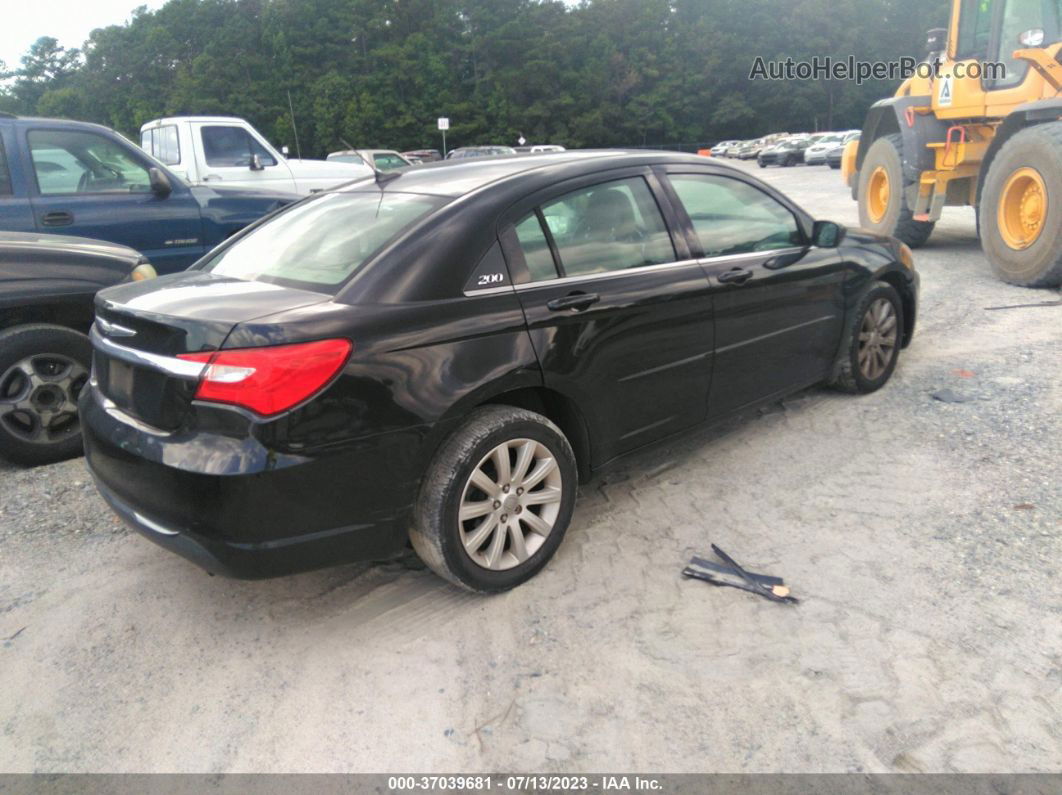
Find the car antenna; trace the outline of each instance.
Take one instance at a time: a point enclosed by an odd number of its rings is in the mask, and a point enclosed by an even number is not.
[[[290,90],[286,90],[287,97],[289,104],[289,108],[295,141],[298,160],[301,160],[301,150],[298,137],[292,100],[290,94]]]
[[[399,171],[385,172],[372,165],[373,171],[374,171],[376,184],[381,187],[401,176],[401,172]]]

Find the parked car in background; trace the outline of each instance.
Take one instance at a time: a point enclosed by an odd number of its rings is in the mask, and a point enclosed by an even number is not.
[[[417,159],[421,162],[431,162],[438,161],[443,159],[442,155],[439,150],[431,149],[421,149],[402,152],[402,156],[412,161]]]
[[[144,254],[161,274],[185,268],[215,245],[267,213],[298,200],[298,195],[286,192],[186,185],[176,174],[116,132],[98,125],[64,120],[23,118],[0,115],[0,230],[50,233],[92,238],[128,246]]]
[[[567,151],[565,147],[560,145],[533,145],[529,148],[531,153],[538,153],[561,152]]]
[[[514,147],[493,145],[491,146],[483,146],[463,147],[455,149],[447,154],[446,159],[456,159],[480,157],[518,154]]]
[[[295,159],[289,159],[279,152],[248,122],[240,118],[213,116],[181,116],[154,119],[141,127],[141,147],[190,184],[205,184],[292,192],[304,195],[372,175],[372,169],[364,164]]]
[[[380,171],[390,171],[411,166],[413,162],[395,150],[369,149],[350,149],[331,153],[326,156],[328,161],[369,164],[374,169]]]
[[[840,132],[826,133],[808,146],[804,153],[804,162],[808,165],[821,165],[826,163],[826,152],[836,144],[842,142],[845,134]]]
[[[711,147],[713,156],[722,157],[728,157],[732,156],[731,152],[742,142],[734,140],[726,140],[718,143]]]
[[[92,323],[94,294],[100,289],[133,279],[152,279],[156,273],[141,254],[126,247],[90,239],[32,233],[0,232],[0,456],[16,463],[34,465],[60,460],[81,453],[81,436],[76,404],[81,390],[88,381],[91,365],[91,346],[86,335]]]
[[[409,542],[432,570],[466,589],[504,591],[534,576],[558,549],[572,516],[579,481],[629,452],[823,381],[850,392],[872,392],[887,383],[914,328],[918,281],[908,249],[896,240],[817,221],[772,187],[712,158],[661,152],[580,151],[542,157],[476,158],[399,172],[386,181],[368,180],[307,199],[234,238],[185,273],[101,292],[92,336],[96,376],[80,395],[87,460],[103,496],[123,520],[151,540],[217,573],[256,577],[401,553]]]
[[[826,151],[825,160],[828,166],[832,169],[841,169],[841,161],[845,148],[849,142],[859,140],[861,133],[858,129],[846,133],[842,141],[834,144]]]
[[[732,156],[742,160],[755,159],[763,147],[764,149],[764,144],[762,139],[753,139],[742,143],[736,146],[733,152]]]
[[[758,165],[762,168],[772,165],[777,165],[785,167],[790,167],[802,163],[804,151],[810,144],[810,138],[795,137],[781,140],[773,145],[765,148],[757,155]]]

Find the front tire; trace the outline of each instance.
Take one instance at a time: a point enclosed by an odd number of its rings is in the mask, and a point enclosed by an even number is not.
[[[846,345],[838,360],[832,385],[842,391],[866,394],[881,388],[890,378],[896,367],[904,332],[904,319],[901,299],[894,287],[879,280],[863,297],[852,314],[845,335]]]
[[[487,406],[476,409],[441,447],[427,471],[415,509],[410,538],[415,551],[429,568],[454,584],[471,591],[487,593],[509,590],[531,578],[546,565],[564,538],[575,504],[578,477],[574,454],[564,434],[550,420],[532,411],[506,406]]]
[[[81,454],[82,444],[77,407],[79,393],[88,380],[91,363],[91,344],[85,335],[64,327],[36,324],[15,327],[0,333],[0,455],[15,463],[33,466],[64,460]]]
[[[983,249],[996,275],[1005,282],[1020,286],[1034,287],[1057,286],[1062,284],[1062,184],[1062,121],[1033,126],[1018,132],[1004,144],[989,167],[978,209],[978,226]]]
[[[879,137],[871,146],[860,169],[857,193],[859,210],[860,225],[871,231],[896,237],[912,248],[920,247],[928,240],[935,226],[934,222],[916,221],[904,198],[905,185],[902,166],[902,137],[898,134]]]

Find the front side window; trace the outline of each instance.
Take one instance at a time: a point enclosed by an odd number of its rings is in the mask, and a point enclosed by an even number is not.
[[[956,59],[982,59],[987,56],[990,38],[993,8],[993,4],[987,0],[963,0],[960,15]]]
[[[0,140],[0,196],[10,195],[13,193],[10,173],[8,168],[6,154],[2,140]]]
[[[330,193],[295,206],[263,224],[220,252],[204,265],[205,270],[240,279],[272,282],[332,292],[376,253],[423,217],[442,205],[445,200],[427,195],[381,192]]]
[[[689,216],[702,246],[705,256],[719,256],[789,248],[803,243],[803,236],[793,214],[785,207],[766,193],[740,180],[722,176],[684,174],[670,176],[670,180]]]
[[[250,167],[253,155],[258,155],[262,167],[276,166],[276,159],[247,131],[243,127],[215,125],[201,127],[201,134],[207,165],[218,167]]]
[[[675,252],[662,215],[644,179],[638,177],[605,183],[576,191],[542,206],[541,213],[555,244],[563,275],[571,277],[665,263],[675,261]]]
[[[31,157],[39,190],[43,195],[85,193],[122,193],[150,191],[150,180],[147,167],[133,157],[125,147],[110,139],[94,133],[68,130],[32,130],[28,135]]]
[[[162,163],[168,165],[177,165],[181,163],[179,141],[177,128],[174,124],[143,131],[141,144],[142,148]]]

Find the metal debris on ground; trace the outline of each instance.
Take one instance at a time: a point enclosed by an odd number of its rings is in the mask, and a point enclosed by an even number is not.
[[[955,391],[949,388],[945,388],[936,392],[932,393],[931,397],[939,401],[949,403],[961,403],[970,402],[973,398]]]
[[[712,551],[723,561],[723,565],[694,555],[682,572],[683,576],[704,581],[717,586],[733,587],[753,593],[776,602],[795,604],[800,601],[791,595],[782,578],[748,571],[713,543]]]

